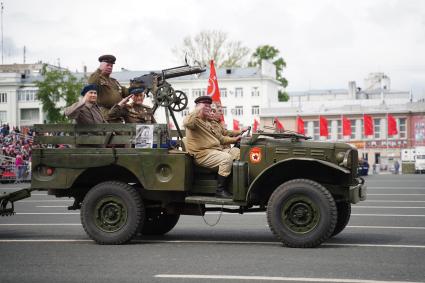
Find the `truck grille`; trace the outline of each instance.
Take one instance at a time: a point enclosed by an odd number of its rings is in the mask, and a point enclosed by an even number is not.
[[[357,176],[359,174],[357,173],[358,169],[358,150],[356,149],[352,149],[350,153],[350,160],[349,160],[351,167],[350,165],[351,171],[351,175],[353,181]]]

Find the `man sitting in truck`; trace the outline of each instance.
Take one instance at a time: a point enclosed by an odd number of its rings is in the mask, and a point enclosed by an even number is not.
[[[90,124],[107,123],[103,116],[99,107],[97,104],[97,85],[93,84],[87,84],[82,90],[80,95],[84,97],[81,100],[66,108],[65,109],[65,115],[72,119],[76,119],[75,120],[77,124]]]
[[[222,145],[231,142],[236,142],[240,140],[240,136],[236,137],[227,137],[213,133],[213,129],[209,120],[212,100],[210,96],[202,96],[195,99],[196,106],[194,111],[185,118],[183,123],[186,130],[186,148],[189,153],[193,155],[197,164],[209,168],[218,168],[217,186],[216,195],[218,197],[228,198],[232,196],[226,189],[227,182],[231,171],[234,158],[231,154],[223,151]]]
[[[210,119],[213,130],[213,133],[219,137],[220,135],[230,137],[236,137],[242,134],[240,130],[229,130],[225,129],[225,128],[221,122],[222,112],[222,106],[215,103],[211,103],[211,114]],[[234,160],[240,160],[240,149],[237,147],[230,147],[230,144],[235,142],[232,140],[227,140],[228,143],[222,145],[223,151],[230,153],[233,156]]]

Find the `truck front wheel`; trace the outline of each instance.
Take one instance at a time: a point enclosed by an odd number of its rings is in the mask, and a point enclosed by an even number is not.
[[[267,217],[270,228],[275,235],[285,246],[297,248],[309,248],[318,246],[332,235],[337,221],[337,210],[335,202],[332,196],[327,189],[318,183],[307,179],[296,179],[284,183],[275,190],[268,201],[267,212]]]
[[[158,209],[148,209],[146,212],[146,216],[141,232],[144,235],[162,235],[167,233],[173,229],[177,223],[179,219],[180,215],[178,214],[168,214]]]
[[[350,219],[351,213],[351,206],[350,202],[346,201],[336,202],[337,208],[337,222],[334,230],[331,237],[335,236],[344,230]]]
[[[108,181],[99,184],[93,187],[87,194],[84,199],[81,210],[81,221],[84,228],[89,237],[100,244],[122,244],[131,240],[143,224],[144,216],[145,212],[142,199],[136,189],[125,183],[112,181]]]

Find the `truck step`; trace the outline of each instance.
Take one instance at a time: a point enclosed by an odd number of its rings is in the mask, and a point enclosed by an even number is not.
[[[226,205],[244,206],[247,203],[239,201],[234,201],[233,199],[219,198],[212,196],[189,196],[185,198],[185,203],[206,204]]]

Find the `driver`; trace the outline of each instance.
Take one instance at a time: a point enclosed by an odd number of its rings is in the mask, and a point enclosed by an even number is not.
[[[149,124],[156,123],[153,113],[152,108],[148,106],[143,104],[146,92],[146,89],[142,86],[130,89],[130,95],[124,98],[118,103],[113,106],[107,115],[113,120],[122,119],[127,123],[144,123]],[[130,99],[132,100],[130,103]]]
[[[195,99],[196,106],[194,111],[187,116],[185,118],[183,123],[186,130],[186,148],[189,153],[193,155],[196,163],[207,168],[214,168],[218,167],[217,185],[216,196],[218,197],[227,198],[232,196],[226,189],[227,184],[231,171],[234,158],[230,153],[224,151],[221,145],[231,142],[236,142],[240,140],[240,136],[236,137],[230,137],[224,136],[219,133],[213,133],[213,129],[209,120],[210,116],[212,100],[210,96],[202,96]]]

